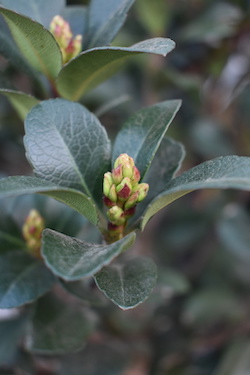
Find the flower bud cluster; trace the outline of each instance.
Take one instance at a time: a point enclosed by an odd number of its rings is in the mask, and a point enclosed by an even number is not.
[[[137,203],[141,202],[147,195],[149,187],[147,183],[139,183],[140,179],[140,173],[137,167],[135,166],[133,158],[125,154],[121,154],[115,161],[113,170],[104,174],[103,188],[104,198],[104,203],[109,209],[107,212],[109,222],[115,226],[123,226],[129,218],[134,214]]]
[[[53,35],[57,42],[61,50],[64,64],[70,60],[75,57],[81,52],[82,40],[82,35],[77,35],[73,39],[73,34],[70,27],[69,23],[64,20],[61,16],[57,15],[52,19],[50,26],[50,31]]]
[[[22,232],[28,248],[32,254],[39,257],[40,256],[41,240],[42,231],[44,230],[45,226],[44,220],[38,211],[34,209],[32,209],[29,213],[22,228]]]

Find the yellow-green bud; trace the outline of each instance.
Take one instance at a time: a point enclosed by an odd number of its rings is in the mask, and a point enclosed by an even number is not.
[[[130,195],[132,191],[132,187],[130,179],[131,178],[125,177],[121,182],[116,188],[116,190],[118,197],[121,201],[123,201],[127,200]]]
[[[26,243],[31,253],[37,256],[39,256],[40,252],[41,242],[41,234],[45,227],[44,219],[43,219],[38,211],[34,209],[32,209],[27,217],[23,226],[22,229],[23,236],[26,241]]]
[[[103,192],[106,197],[110,196],[109,195],[109,194],[111,187],[113,184],[114,183],[113,180],[111,172],[107,172],[104,174],[103,187]]]
[[[124,205],[124,209],[127,210],[133,207],[137,204],[139,193],[137,190],[136,192],[132,193],[130,197],[127,200]]]
[[[124,211],[119,206],[115,205],[107,211],[107,215],[110,222],[118,226],[124,224],[125,220],[124,215]]]
[[[133,176],[134,171],[133,167],[134,167],[134,159],[126,154],[121,154],[116,160],[114,164],[114,168],[117,168],[120,164],[122,167],[122,176],[132,178]]]
[[[117,203],[117,195],[116,188],[115,184],[113,184],[110,189],[110,191],[108,197],[111,201],[115,203],[116,201]]]
[[[147,195],[149,189],[149,185],[146,183],[140,183],[142,184],[138,184],[137,188],[138,194],[139,192],[138,198],[138,202],[140,202],[145,199],[145,198]]]

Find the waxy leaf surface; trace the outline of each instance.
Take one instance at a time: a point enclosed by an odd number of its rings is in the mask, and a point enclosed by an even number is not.
[[[36,193],[44,194],[56,199],[66,204],[77,211],[81,214],[85,216],[89,221],[96,225],[98,221],[98,218],[95,206],[89,197],[82,193],[76,190],[68,188],[63,188],[45,180],[40,179],[35,177],[25,176],[14,176],[0,179],[0,198],[9,197],[17,195],[29,194]]]
[[[131,56],[137,55],[143,53],[150,53],[159,54],[164,56],[173,50],[175,44],[172,40],[165,38],[154,38],[142,42],[129,47],[103,47],[90,49],[82,53],[63,67],[57,79],[57,89],[61,96],[72,101],[76,101],[82,97],[87,92],[114,74],[123,62]]]
[[[95,324],[95,322],[92,316],[78,304],[61,300],[54,295],[50,293],[37,301],[36,309],[30,329],[30,334],[26,341],[26,347],[29,351],[41,354],[61,354],[80,349],[85,345],[86,339],[93,329]]]
[[[126,19],[127,13],[130,8],[134,2],[134,0],[91,0],[88,11],[88,21],[87,40],[85,46],[86,48],[90,48],[99,46],[108,45],[114,38]]]
[[[26,16],[40,23],[47,28],[49,27],[51,21],[54,16],[61,13],[65,5],[65,0],[18,0],[0,0],[0,4],[9,9],[16,12]]]
[[[34,21],[29,18],[4,8],[0,8],[0,12],[4,17],[11,31],[13,38],[24,56],[31,66],[41,72],[51,80],[56,77],[62,66],[62,56],[59,47],[51,33],[40,24]]]
[[[54,276],[44,265],[41,261],[33,258],[22,250],[13,251],[0,255],[0,308],[11,308],[21,306],[24,304],[32,302],[48,291],[52,287],[56,280]]]
[[[96,117],[84,107],[78,103],[74,103],[61,99],[52,99],[43,102],[31,110],[26,119],[25,124],[26,135],[24,140],[27,156],[34,168],[35,174],[39,177],[63,187],[67,187],[79,190],[95,200],[101,207],[102,203],[102,188],[103,174],[109,169],[110,159],[110,143],[105,130]]]
[[[133,233],[114,243],[109,245],[100,245],[91,243],[67,236],[58,232],[53,231],[47,228],[43,233],[43,238],[42,255],[47,265],[52,271],[52,272],[66,280],[76,280],[93,275],[97,272],[104,266],[108,264],[118,255],[123,251],[129,248],[133,243],[135,239],[135,234]]]
[[[140,258],[132,259],[126,263],[119,265],[112,265],[104,268],[94,276],[98,287],[110,299],[117,305],[124,310],[136,307],[136,306],[144,301],[149,295],[156,284],[157,276],[157,272],[155,264],[148,258]]]
[[[228,188],[246,190],[250,190],[250,157],[227,156],[225,157],[220,157],[203,163],[187,171],[180,176],[175,178],[166,186],[165,191],[153,200],[146,210],[142,217],[141,228],[143,229],[150,218],[161,209],[177,199],[194,190],[207,188],[224,189]]]
[[[8,90],[0,89],[0,94],[1,94],[8,98],[13,106],[16,110],[23,121],[25,119],[28,113],[33,107],[39,103],[39,100],[32,96],[21,92],[10,90]]]
[[[112,158],[114,163],[115,159],[122,153],[126,153],[134,159],[135,163],[141,174],[141,178],[143,178],[159,146],[170,124],[182,103],[178,100],[172,100],[170,101],[162,102],[141,110],[129,118],[121,130],[118,134],[114,145],[114,149]]]

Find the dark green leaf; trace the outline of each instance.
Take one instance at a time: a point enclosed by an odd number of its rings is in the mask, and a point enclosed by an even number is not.
[[[0,4],[9,9],[16,12],[24,15],[42,24],[47,28],[48,28],[52,19],[56,15],[61,14],[62,9],[65,5],[65,0],[18,0],[0,0]]]
[[[85,46],[87,48],[91,48],[99,46],[108,45],[114,38],[119,30],[122,26],[126,18],[128,11],[134,2],[134,0],[92,0],[89,5],[88,20],[87,40]]]
[[[114,145],[114,149],[112,158],[114,163],[115,159],[122,153],[126,153],[134,159],[135,163],[141,174],[141,178],[143,179],[146,172],[149,167],[162,140],[170,124],[182,103],[178,100],[174,100],[155,104],[151,107],[145,108],[136,113],[127,120],[121,130],[118,134]]]
[[[100,270],[103,266],[108,264],[118,255],[130,247],[133,243],[135,239],[135,234],[133,233],[114,243],[109,245],[100,245],[91,243],[67,236],[61,233],[46,229],[43,233],[43,239],[42,254],[47,265],[55,274],[61,277],[65,280],[77,280],[94,274]]]
[[[78,298],[86,304],[95,307],[103,306],[107,305],[108,301],[105,297],[100,291],[95,284],[95,283],[92,277],[88,278],[85,278],[77,281],[69,282],[68,282],[61,280],[61,283],[65,290],[73,295]]]
[[[131,56],[143,53],[150,53],[159,54],[165,56],[175,47],[175,43],[172,40],[164,38],[153,38],[126,48],[118,47],[103,47],[87,50],[71,61],[62,68],[57,80],[57,88],[61,96],[72,101],[76,101],[82,97],[87,92],[114,74],[123,62]]]
[[[50,79],[55,78],[60,70],[62,65],[62,58],[60,49],[58,45],[50,32],[47,30],[40,24],[26,17],[4,8],[0,8],[0,12],[4,17],[19,48],[31,66],[40,71]]]
[[[98,221],[98,218],[95,206],[89,197],[82,193],[73,189],[68,188],[64,188],[56,185],[51,182],[34,177],[24,176],[14,176],[0,179],[0,198],[8,197],[17,195],[37,193],[44,194],[56,199],[68,205],[86,217],[91,222],[96,225]]]
[[[17,307],[32,302],[48,291],[53,285],[56,279],[40,260],[36,260],[23,251],[13,251],[0,255],[0,308],[8,308]]]
[[[62,16],[70,25],[72,31],[74,35],[80,34],[83,35],[83,40],[84,42],[86,36],[87,22],[87,11],[86,7],[82,6],[67,6],[62,12]]]
[[[97,285],[103,293],[117,305],[124,310],[136,307],[136,306],[144,301],[149,295],[156,284],[157,272],[155,264],[148,258],[144,258],[140,257],[140,258],[133,259],[121,265],[116,265],[105,267],[97,274],[96,273],[95,278]]]
[[[45,354],[55,355],[77,350],[84,346],[86,339],[93,329],[95,322],[92,316],[78,304],[69,303],[58,298],[54,295],[50,294],[40,299],[37,303],[36,310],[34,316],[30,334],[26,341],[26,346],[30,351]]]
[[[172,139],[168,138],[164,138],[161,143],[159,148],[144,179],[149,185],[149,189],[147,197],[143,201],[138,204],[136,208],[136,212],[134,216],[131,220],[131,224],[136,222],[141,216],[151,201],[159,194],[164,190],[166,186],[180,167],[185,154],[184,148],[181,144],[176,142]]]
[[[97,201],[99,205],[102,205],[102,188],[103,174],[109,169],[110,157],[110,143],[105,130],[96,117],[84,107],[78,103],[74,103],[61,99],[53,99],[44,102],[33,108],[27,117],[25,123],[26,135],[24,141],[28,157],[33,166],[36,175],[48,181],[50,181],[60,186],[73,188],[83,192]]]
[[[227,156],[225,157],[220,157],[203,163],[193,168],[172,180],[166,187],[164,192],[154,199],[152,203],[148,207],[143,215],[141,226],[142,230],[150,218],[161,209],[177,199],[194,190],[207,188],[224,189],[232,188],[230,189],[250,190],[250,157]]]
[[[16,110],[21,118],[22,119],[24,120],[31,109],[33,107],[39,103],[39,100],[32,96],[21,92],[9,90],[0,89],[0,93],[8,98],[13,106]]]

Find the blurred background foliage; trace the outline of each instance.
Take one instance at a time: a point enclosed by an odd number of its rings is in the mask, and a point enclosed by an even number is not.
[[[26,346],[30,351],[17,350],[16,343],[21,347],[22,322],[32,312],[26,311],[16,318],[15,311],[7,321],[5,311],[0,310],[0,374],[121,375],[246,375],[250,372],[250,197],[248,192],[201,190],[182,198],[153,218],[132,251],[144,255],[150,255],[158,265],[159,277],[157,286],[148,301],[133,310],[124,312],[105,301],[95,302],[95,289],[91,295],[79,296],[77,283],[73,283],[68,305],[87,307],[94,328],[81,352],[51,356],[36,349],[37,342]],[[183,102],[181,110],[167,134],[183,143],[186,149],[186,157],[181,170],[185,170],[204,161],[218,156],[234,154],[250,156],[250,0],[136,0],[122,29],[112,44],[126,46],[154,36],[168,37],[176,41],[177,47],[166,59],[152,55],[132,59],[121,72],[85,96],[82,102],[99,116],[113,140],[122,122],[135,110],[168,99],[181,98]],[[30,206],[40,208],[48,226],[88,240],[95,239],[98,234],[86,227],[85,221],[62,206],[37,198],[24,197],[6,202],[1,206],[1,226],[8,220],[13,220],[14,230],[19,231]],[[0,175],[29,174],[31,170],[26,160],[22,140],[24,126],[6,98],[0,97]],[[18,70],[1,56],[0,61],[0,87],[10,86],[30,94],[37,91],[24,70]],[[5,330],[12,332],[7,342],[1,342]],[[67,5],[82,5],[88,1],[72,0]],[[64,316],[56,329],[64,329],[67,320]],[[57,286],[61,299],[64,293],[62,286]],[[70,341],[70,330],[63,330]],[[51,342],[62,339],[52,335]]]

